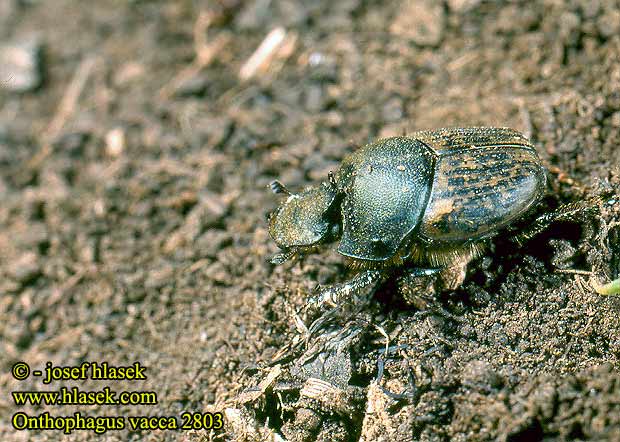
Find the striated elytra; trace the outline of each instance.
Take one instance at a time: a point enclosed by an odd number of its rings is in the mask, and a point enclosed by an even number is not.
[[[473,127],[442,129],[416,132],[407,136],[384,139],[363,147],[344,158],[338,171],[325,181],[294,195],[276,180],[271,184],[272,190],[289,196],[270,218],[269,233],[282,251],[270,260],[278,265],[298,254],[308,253],[321,244],[339,241],[337,251],[352,260],[353,267],[361,270],[350,282],[324,290],[323,296],[332,299],[349,295],[381,280],[389,269],[407,262],[414,263],[418,275],[439,272],[450,288],[455,288],[463,282],[467,263],[480,253],[485,240],[526,213],[542,196],[546,187],[546,173],[533,146],[521,133],[509,128]]]

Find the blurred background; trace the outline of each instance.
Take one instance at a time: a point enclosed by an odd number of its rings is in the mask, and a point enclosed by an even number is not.
[[[352,408],[335,412],[324,404],[299,404],[299,387],[307,379],[287,367],[279,377],[294,386],[277,396],[269,384],[255,400],[241,401],[238,396],[270,373],[266,363],[297,334],[293,316],[315,286],[341,280],[347,268],[334,252],[326,251],[297,265],[273,268],[265,259],[277,249],[266,233],[266,217],[279,203],[267,186],[276,177],[293,190],[325,178],[349,151],[378,138],[445,126],[498,125],[519,129],[532,139],[550,173],[550,205],[577,200],[618,185],[620,129],[620,2],[613,0],[484,1],[480,0],[339,0],[85,1],[0,0],[0,384],[2,391],[45,389],[36,379],[17,382],[9,376],[12,363],[75,365],[83,361],[142,362],[150,377],[138,388],[158,391],[158,405],[45,409],[59,416],[79,411],[93,415],[179,415],[183,411],[229,411],[226,432],[110,432],[98,437],[91,432],[15,432],[9,422],[16,407],[8,393],[0,397],[1,440],[297,440],[301,441],[396,440],[620,440],[618,302],[593,294],[585,276],[555,272],[553,268],[594,270],[601,280],[619,276],[617,213],[552,240],[547,251],[513,259],[509,269],[495,250],[473,267],[473,278],[457,296],[441,300],[462,322],[420,316],[415,309],[379,301],[368,309],[358,340],[347,341],[340,386]],[[426,389],[413,401],[398,401],[378,391],[376,357],[385,339],[370,324],[379,324],[405,352],[385,363],[387,388],[402,390],[411,381],[404,362],[416,367],[416,386]],[[89,380],[78,384],[84,391],[103,387]],[[117,384],[115,389],[138,389],[137,384]],[[45,410],[25,407],[30,414]]]

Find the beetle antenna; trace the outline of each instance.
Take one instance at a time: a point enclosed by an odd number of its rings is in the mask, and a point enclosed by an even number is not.
[[[275,180],[270,183],[270,187],[273,193],[276,194],[280,194],[291,195],[291,193],[282,183],[277,180]]]
[[[337,185],[334,174],[332,171],[329,171],[328,175],[328,179],[331,186],[335,189],[337,188]]]

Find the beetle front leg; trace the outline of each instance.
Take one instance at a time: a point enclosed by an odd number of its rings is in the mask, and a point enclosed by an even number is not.
[[[365,270],[355,275],[353,278],[346,282],[332,285],[322,289],[317,295],[312,297],[308,302],[306,308],[308,310],[320,310],[326,305],[337,306],[344,302],[355,298],[365,290],[371,290],[366,294],[370,295],[383,278],[384,273],[379,270]]]

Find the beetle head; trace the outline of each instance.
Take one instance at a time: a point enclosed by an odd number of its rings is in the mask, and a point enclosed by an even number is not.
[[[329,182],[324,182],[317,186],[311,187],[298,194],[294,194],[289,191],[277,180],[269,184],[273,192],[289,196],[269,218],[269,233],[282,252],[272,257],[270,261],[274,264],[280,264],[291,258],[296,254],[319,244],[335,239],[339,236],[340,225],[336,208],[338,197],[337,187],[331,172]]]

